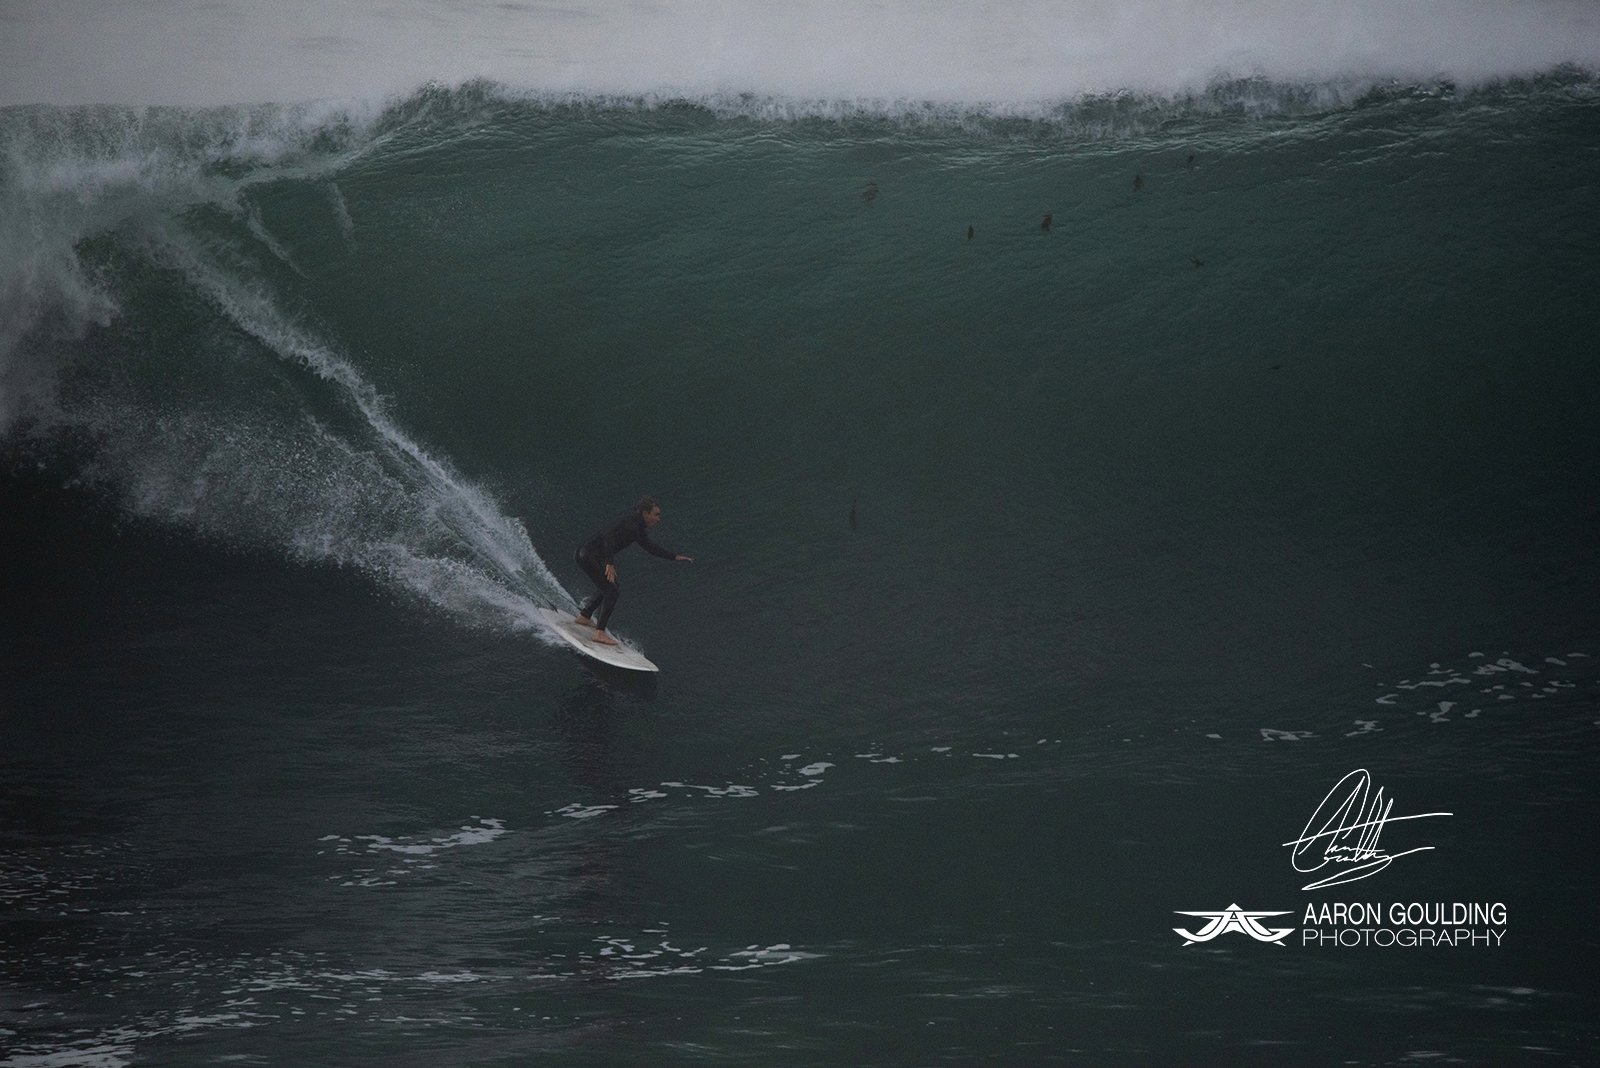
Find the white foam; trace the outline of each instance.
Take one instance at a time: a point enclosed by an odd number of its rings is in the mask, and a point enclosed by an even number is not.
[[[619,806],[606,804],[592,805],[583,805],[574,803],[557,810],[558,814],[569,818],[582,820],[595,818],[613,810]]]
[[[681,782],[662,782],[663,786],[675,789],[699,791],[708,797],[723,797],[746,798],[758,796],[759,791],[750,786],[738,784],[730,784],[720,787],[707,785],[689,784]]]
[[[16,1054],[0,1061],[0,1068],[123,1068],[131,1064],[135,1051],[133,1045],[113,1044],[101,1044],[69,1047],[48,1052],[31,1054]]]
[[[48,422],[55,413],[54,368],[21,360],[18,344],[50,314],[68,330],[108,324],[119,309],[114,299],[81,267],[76,248],[86,239],[115,229],[136,234],[154,219],[206,204],[239,216],[273,254],[289,263],[289,254],[240,201],[239,193],[251,183],[342,167],[366,146],[378,108],[367,104],[228,109],[191,113],[105,108],[74,111],[27,110],[0,113],[0,189],[5,189],[5,209],[0,211],[0,435],[24,420]],[[246,178],[227,176],[243,164]]]
[[[474,824],[467,824],[450,833],[425,837],[419,836],[398,838],[374,834],[348,836],[330,835],[319,838],[319,842],[334,843],[333,853],[348,854],[355,852],[357,842],[361,851],[388,851],[414,857],[428,856],[439,852],[489,843],[508,833],[503,820],[491,818],[481,818]]]

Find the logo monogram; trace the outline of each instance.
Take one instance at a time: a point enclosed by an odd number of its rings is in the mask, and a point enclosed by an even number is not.
[[[1224,933],[1236,932],[1248,935],[1258,941],[1269,942],[1282,946],[1283,940],[1296,928],[1276,929],[1266,928],[1256,921],[1261,918],[1288,914],[1288,911],[1244,911],[1235,902],[1222,912],[1188,911],[1174,910],[1181,915],[1209,918],[1210,922],[1197,933],[1178,928],[1172,929],[1185,939],[1185,946],[1200,942],[1209,941]]]

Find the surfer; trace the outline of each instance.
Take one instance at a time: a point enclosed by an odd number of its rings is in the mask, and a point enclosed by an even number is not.
[[[1053,223],[1053,214],[1048,213],[1044,215],[1041,225],[1041,230],[1048,232],[1050,231]]]
[[[585,542],[575,553],[575,562],[597,586],[597,591],[581,609],[575,622],[596,629],[592,641],[607,645],[619,644],[605,631],[620,594],[614,558],[617,553],[636,542],[652,554],[667,560],[693,562],[692,557],[663,548],[650,539],[647,531],[661,521],[661,506],[652,496],[644,496],[631,512]],[[600,610],[597,618],[590,618],[597,606]]]

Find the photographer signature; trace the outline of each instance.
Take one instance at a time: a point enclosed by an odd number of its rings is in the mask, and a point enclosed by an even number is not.
[[[1316,872],[1331,864],[1337,867],[1332,874],[1304,886],[1301,890],[1310,890],[1357,881],[1376,874],[1400,857],[1435,848],[1422,846],[1392,854],[1379,848],[1378,841],[1388,822],[1450,816],[1447,811],[1405,816],[1390,816],[1394,801],[1385,799],[1383,787],[1373,791],[1369,771],[1358,768],[1343,777],[1327,794],[1309,819],[1300,837],[1282,845],[1292,848],[1292,860],[1295,870],[1304,873]]]

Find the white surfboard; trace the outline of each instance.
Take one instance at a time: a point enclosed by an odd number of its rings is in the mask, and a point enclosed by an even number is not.
[[[659,672],[659,668],[636,650],[625,644],[607,645],[593,641],[594,629],[577,624],[573,616],[550,609],[537,608],[538,615],[552,630],[580,652],[600,662],[623,669],[648,672]]]

